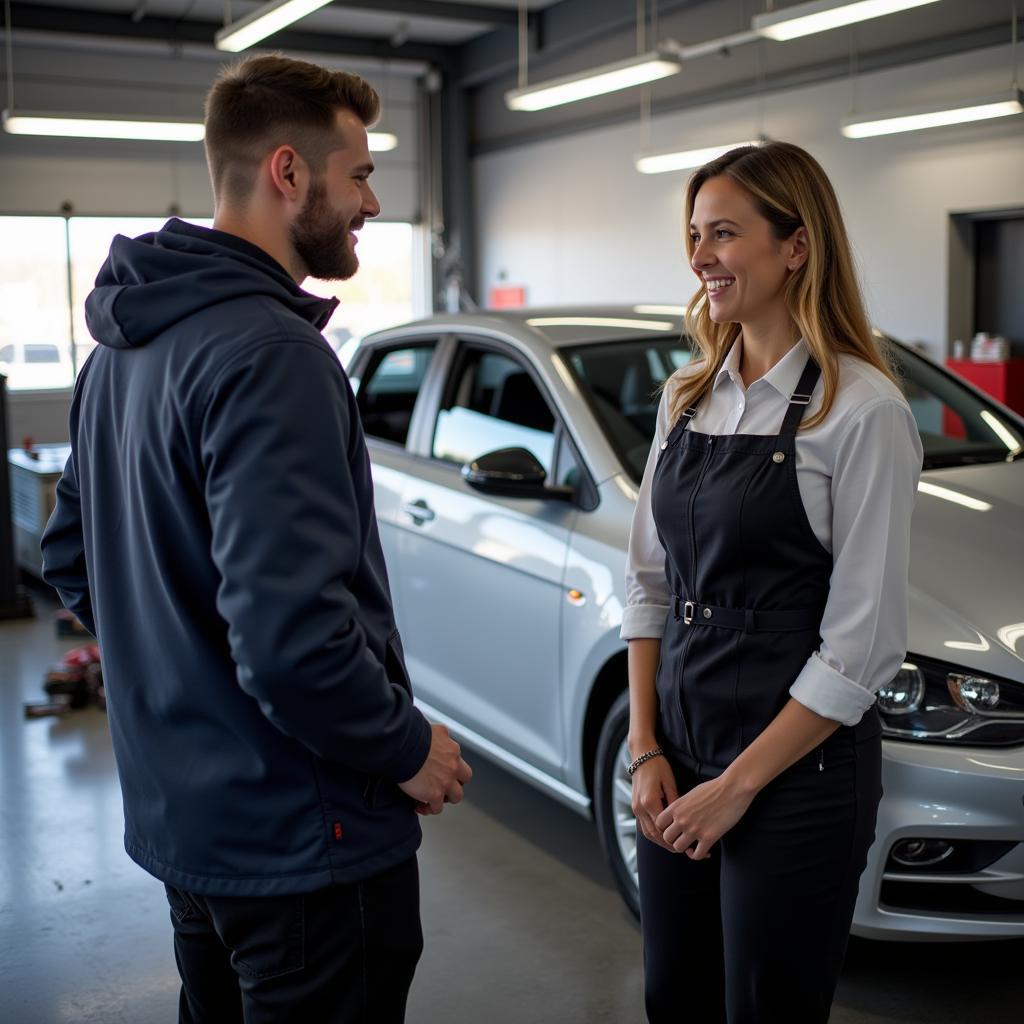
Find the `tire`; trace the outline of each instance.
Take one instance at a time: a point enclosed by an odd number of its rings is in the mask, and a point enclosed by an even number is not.
[[[630,762],[627,745],[629,711],[628,692],[623,692],[611,706],[603,724],[596,753],[594,779],[594,810],[600,841],[617,887],[630,912],[639,920],[639,895],[636,871],[636,821],[631,808],[631,784],[626,770]]]

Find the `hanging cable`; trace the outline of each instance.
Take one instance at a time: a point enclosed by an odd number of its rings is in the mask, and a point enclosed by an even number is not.
[[[1019,88],[1018,80],[1017,61],[1017,46],[1018,28],[1017,5],[1016,0],[1012,0],[1011,7],[1012,24],[1011,27],[1011,54],[1012,76],[1012,88],[1015,89]]]
[[[14,108],[14,77],[13,73],[12,20],[10,0],[5,0],[5,23],[7,79],[7,109],[13,112]]]
[[[519,68],[518,84],[521,89],[528,85],[528,45],[529,41],[528,28],[528,10],[525,0],[520,0],[518,11]]]
[[[858,66],[857,61],[856,30],[856,26],[851,26],[849,36],[850,43],[849,50],[849,70],[850,92],[850,113],[853,114],[857,112],[857,86]]]

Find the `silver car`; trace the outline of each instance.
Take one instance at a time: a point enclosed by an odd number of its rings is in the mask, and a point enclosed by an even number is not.
[[[619,639],[628,531],[654,429],[659,384],[690,358],[679,307],[635,306],[439,316],[375,334],[359,343],[348,365],[371,451],[379,521],[409,667],[423,710],[465,743],[582,814],[593,816],[616,883],[636,913],[635,826],[626,771],[627,688],[626,645]],[[854,918],[854,933],[883,940],[1024,937],[1024,457],[1024,421],[908,347],[890,344],[924,441],[925,464],[913,526],[909,652],[900,673],[878,696],[885,726],[883,803]]]

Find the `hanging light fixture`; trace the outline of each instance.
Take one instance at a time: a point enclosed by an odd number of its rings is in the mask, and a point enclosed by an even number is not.
[[[8,108],[2,114],[4,130],[10,134],[75,138],[89,138],[189,142],[203,141],[205,128],[202,123],[186,119],[148,119],[131,116],[115,116],[104,114],[57,113],[37,111],[16,110]]]
[[[1011,89],[1004,93],[993,96],[969,99],[926,107],[870,114],[860,114],[845,118],[841,123],[841,132],[845,137],[857,139],[967,123],[1004,117],[1024,113],[1024,105],[1020,89]]]
[[[594,68],[506,92],[505,101],[510,110],[534,111],[581,100],[653,82],[678,73],[682,67],[677,55],[669,50],[655,50]]]
[[[701,166],[735,148],[758,145],[757,139],[738,142],[703,148],[684,150],[668,150],[661,152],[640,154],[636,159],[636,169],[643,174],[656,174],[690,169]]]
[[[777,41],[785,41],[853,24],[931,3],[938,0],[810,0],[758,15],[752,19],[752,29],[758,34]]]
[[[1011,85],[1008,90],[994,95],[962,99],[929,106],[869,114],[854,113],[842,120],[840,127],[842,134],[849,138],[858,139],[996,119],[1024,113],[1024,95],[1020,89],[1017,71],[1017,1],[1013,0],[1011,7]]]
[[[216,49],[229,52],[239,52],[246,49],[327,5],[332,0],[271,0],[242,18],[228,24],[214,35]]]

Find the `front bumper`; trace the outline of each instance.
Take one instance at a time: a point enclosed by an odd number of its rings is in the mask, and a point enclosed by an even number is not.
[[[1024,748],[1001,749],[943,746],[885,740],[883,747],[883,799],[879,809],[876,835],[861,882],[852,931],[860,937],[894,941],[956,941],[1024,937]],[[991,863],[964,870],[901,867],[889,860],[894,844],[905,838],[944,839],[966,852],[981,851],[980,862],[990,858],[986,851],[998,851]]]

